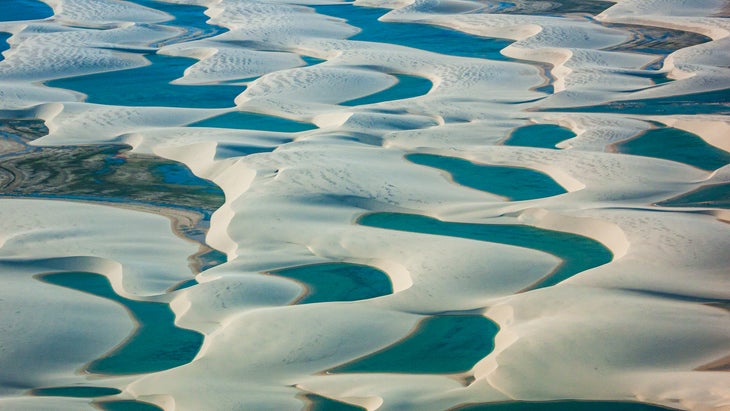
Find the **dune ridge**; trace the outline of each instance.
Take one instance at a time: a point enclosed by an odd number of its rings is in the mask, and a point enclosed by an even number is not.
[[[678,158],[621,153],[621,145],[652,130],[681,130],[697,135],[702,143],[729,152],[727,100],[715,101],[730,85],[727,56],[728,23],[721,0],[700,1],[514,2],[455,0],[333,1],[301,0],[164,0],[166,13],[147,0],[46,0],[54,16],[37,20],[0,22],[0,31],[11,33],[0,64],[0,119],[43,119],[49,133],[27,143],[39,147],[84,147],[108,144],[127,145],[130,155],[158,156],[178,163],[221,189],[225,199],[199,233],[175,233],[157,208],[13,196],[0,192],[0,268],[8,274],[2,289],[0,328],[0,367],[15,371],[0,380],[0,405],[20,409],[95,409],[110,400],[171,410],[228,409],[317,409],[318,402],[374,410],[447,410],[473,404],[566,400],[634,402],[682,410],[730,410],[730,376],[714,364],[725,362],[730,334],[726,200],[730,166],[699,168]],[[127,300],[169,305],[176,326],[204,336],[192,361],[171,368],[124,376],[79,372],[115,349],[139,326],[118,302],[38,280],[39,276],[81,271],[106,277],[114,293]],[[165,56],[192,58],[170,87],[239,86],[240,94],[204,109],[183,98],[169,107],[98,104],[80,91],[46,87],[43,82],[147,66],[167,71]],[[440,372],[416,368],[329,372],[408,342],[426,348],[441,337],[421,326],[431,318],[448,329],[451,320],[480,316],[498,326],[491,349],[467,370]],[[534,287],[561,266],[561,258],[527,242],[493,241],[456,230],[447,235],[424,229],[417,221],[434,221],[455,227],[520,226],[591,238],[611,252],[608,261],[543,287]],[[393,291],[369,298],[297,304],[309,285],[273,274],[289,269],[304,270],[325,264],[361,265],[383,272]],[[438,158],[543,173],[561,188],[560,193],[517,200],[461,183]],[[414,39],[358,40],[352,36],[401,24],[452,30],[476,46],[491,41],[509,41],[499,54],[467,56],[422,49]],[[561,126],[575,134],[551,147],[503,144],[516,129],[537,125]],[[188,126],[236,113],[312,124],[301,130],[258,130],[234,119],[229,127]],[[36,389],[78,385],[118,389],[121,393],[95,398],[49,396]],[[400,230],[367,226],[362,219],[377,213],[414,216]],[[194,20],[206,34],[189,38],[174,5],[202,6]],[[433,86],[393,98],[396,87],[409,87],[403,76],[422,78]],[[672,42],[654,38],[663,29],[700,34]],[[202,247],[222,254],[208,264],[190,264]],[[709,186],[721,188],[684,205],[671,202]],[[367,11],[371,20],[328,16],[326,7],[336,7],[344,15]],[[11,147],[20,130],[1,131],[0,149]],[[429,155],[429,167],[408,160],[414,155]],[[102,85],[85,88],[89,93],[104,93]],[[356,101],[367,96],[383,96],[361,105]],[[643,40],[652,51],[633,50]],[[654,108],[674,105],[674,113]],[[514,179],[516,191],[527,182]]]

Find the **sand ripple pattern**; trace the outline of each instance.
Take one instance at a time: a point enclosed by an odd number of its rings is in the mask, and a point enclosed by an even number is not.
[[[50,8],[50,14],[0,22],[7,44],[0,60],[0,364],[0,408],[24,410],[444,410],[601,409],[620,403],[627,409],[730,410],[730,253],[730,101],[730,21],[725,0],[617,0],[609,1],[383,0],[10,0],[31,10]],[[170,104],[136,105],[108,91],[103,81],[116,74],[136,95]],[[111,201],[87,186],[122,180]],[[84,196],[60,189],[73,180]],[[155,347],[159,331],[175,341]]]

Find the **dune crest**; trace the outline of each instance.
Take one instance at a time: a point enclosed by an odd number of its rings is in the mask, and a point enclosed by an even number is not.
[[[19,11],[0,18],[0,124],[0,312],[0,368],[14,371],[0,378],[0,408],[218,410],[449,410],[575,407],[575,411],[621,404],[629,409],[724,410],[730,405],[730,374],[726,373],[730,327],[728,189],[730,182],[728,20],[724,1],[634,0],[603,1],[345,0],[16,0]]]

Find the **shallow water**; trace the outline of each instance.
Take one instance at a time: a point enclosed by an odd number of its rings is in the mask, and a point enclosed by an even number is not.
[[[610,262],[614,255],[602,244],[590,238],[564,232],[541,229],[536,227],[521,225],[460,223],[442,221],[429,217],[412,214],[386,213],[370,213],[359,218],[357,223],[365,226],[427,234],[449,236],[511,245],[536,249],[556,256],[562,259],[562,263],[556,270],[534,284],[525,284],[526,288],[533,289],[549,287],[584,271]]]
[[[567,192],[550,177],[543,173],[527,168],[500,166],[475,163],[455,157],[448,157],[426,154],[409,154],[405,158],[414,163],[440,169],[448,172],[455,182],[465,186],[505,197],[511,201],[527,200],[554,196]]]
[[[114,292],[107,278],[99,274],[67,272],[66,273],[48,274],[38,277],[41,281],[87,293],[116,302],[123,306],[138,325],[132,335],[120,346],[87,366],[87,371],[95,374],[122,375],[154,372],[168,369],[188,363],[194,358],[203,342],[203,335],[193,331],[177,327],[174,323],[175,316],[167,304],[132,300],[120,296]]]

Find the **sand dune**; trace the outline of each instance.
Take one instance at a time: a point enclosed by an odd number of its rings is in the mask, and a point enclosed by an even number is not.
[[[726,371],[729,330],[727,189],[730,178],[727,107],[729,26],[721,1],[650,0],[525,2],[409,0],[376,1],[212,0],[46,0],[54,15],[0,22],[8,44],[0,64],[0,267],[4,280],[0,295],[0,366],[0,407],[15,409],[150,409],[179,410],[280,409],[444,410],[485,403],[519,404],[560,400],[629,402],[686,410],[730,410],[730,381]],[[88,181],[126,181],[129,192],[111,199],[31,188],[13,191],[23,177],[52,182],[70,174],[47,163],[27,164],[40,149],[69,150],[64,164],[88,164]],[[169,203],[169,192],[207,199],[205,204]],[[109,151],[105,157],[73,157],[76,150],[95,147]],[[359,293],[363,281],[374,288]]]

